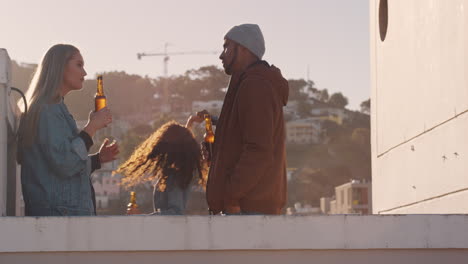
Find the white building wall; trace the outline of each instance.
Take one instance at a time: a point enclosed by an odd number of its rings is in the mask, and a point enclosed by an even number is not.
[[[468,1],[462,0],[388,0],[388,27],[385,40],[381,40],[379,24],[385,16],[379,16],[379,5],[387,1],[381,0],[370,0],[371,81],[372,89],[371,97],[372,117],[373,213],[468,213],[468,135],[468,84],[466,80],[468,76]]]
[[[95,189],[96,195],[110,196],[108,198],[118,198],[120,193],[120,186],[121,178],[120,174],[112,175],[112,170],[104,169],[100,169],[93,173],[93,184]],[[118,168],[115,166],[114,170]]]

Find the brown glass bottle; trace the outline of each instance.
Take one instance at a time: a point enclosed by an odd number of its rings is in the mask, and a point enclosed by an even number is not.
[[[215,136],[212,128],[212,124],[211,117],[209,114],[204,114],[206,132],[204,136],[204,145],[207,152],[207,156],[206,159],[208,163],[208,167],[209,166],[211,161],[213,150],[213,145],[215,138]]]
[[[141,214],[141,213],[136,202],[136,193],[137,192],[133,191],[131,192],[130,193],[130,201],[128,205],[127,206],[127,215]]]
[[[97,78],[97,91],[95,97],[95,111],[98,111],[107,106],[107,100],[103,90],[103,84],[102,75],[98,75]]]

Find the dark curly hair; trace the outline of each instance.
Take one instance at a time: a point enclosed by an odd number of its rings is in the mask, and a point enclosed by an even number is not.
[[[205,170],[202,166],[202,159],[200,147],[190,130],[174,121],[170,121],[162,126],[140,145],[135,150],[128,160],[121,165],[115,172],[121,173],[125,176],[122,181],[122,184],[127,187],[132,187],[139,184],[152,181],[157,179],[157,188],[161,191],[165,190],[168,177],[176,177],[175,182],[180,188],[184,189],[189,185],[193,178],[194,172],[198,172],[199,179],[198,183],[203,186],[205,185]]]

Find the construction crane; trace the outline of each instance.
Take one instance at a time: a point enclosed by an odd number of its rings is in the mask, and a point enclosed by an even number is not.
[[[163,56],[163,68],[164,72],[163,89],[163,94],[162,98],[163,104],[161,108],[163,112],[168,112],[170,111],[168,94],[168,79],[167,81],[168,73],[168,62],[170,58],[170,56],[181,55],[186,55],[209,54],[217,54],[220,52],[216,51],[199,51],[177,52],[167,52],[167,48],[170,44],[166,42],[164,46],[164,52],[162,53],[137,53],[137,57],[140,61],[142,57],[149,56]]]

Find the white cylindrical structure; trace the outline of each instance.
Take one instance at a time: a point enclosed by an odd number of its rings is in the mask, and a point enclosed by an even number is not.
[[[373,212],[379,214],[468,214],[468,138],[466,134],[468,124],[468,0],[419,0],[415,1],[399,0],[370,0],[371,95],[372,165]]]
[[[0,49],[0,212],[1,216],[6,216],[7,188],[7,147],[8,143],[7,139],[8,133],[7,128],[8,130],[8,108],[9,104],[8,97],[8,91],[10,83],[11,77],[11,62],[6,49]]]

